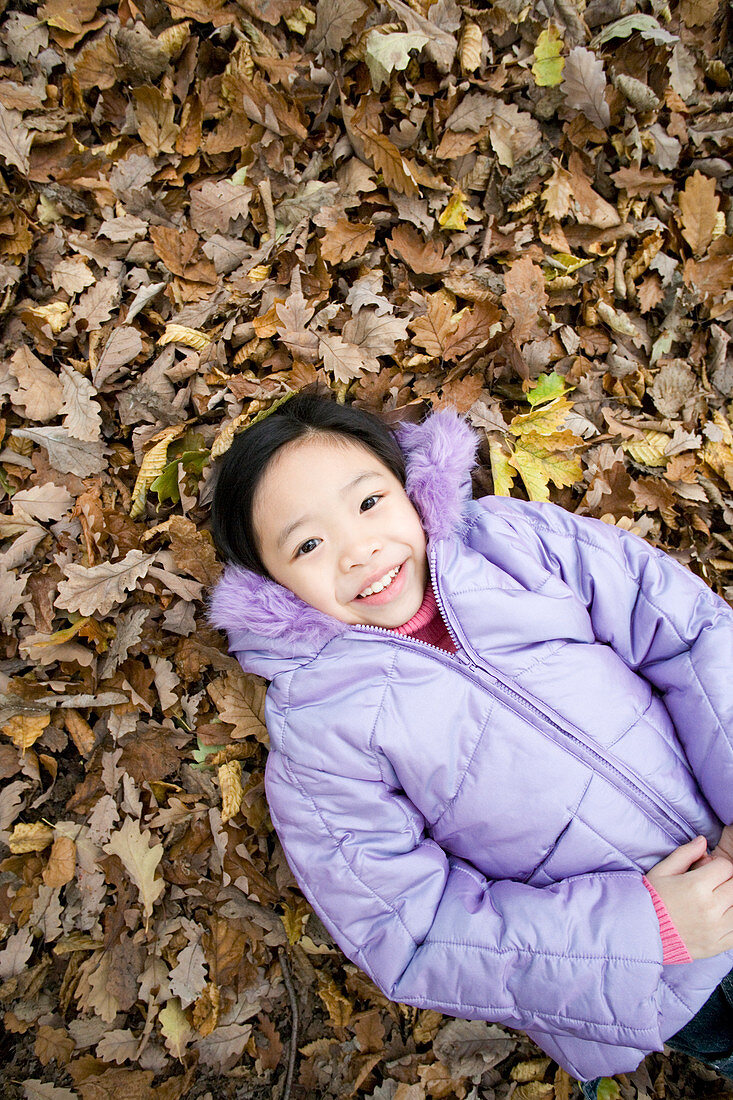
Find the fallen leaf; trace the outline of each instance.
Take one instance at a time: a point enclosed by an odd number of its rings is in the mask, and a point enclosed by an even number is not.
[[[119,856],[133,883],[138,889],[143,906],[143,913],[147,924],[152,914],[154,904],[163,892],[165,888],[164,880],[154,876],[163,854],[163,848],[161,844],[150,845],[151,834],[149,829],[141,830],[138,822],[130,817],[126,817],[121,828],[113,833],[108,843],[103,846],[105,852]]]

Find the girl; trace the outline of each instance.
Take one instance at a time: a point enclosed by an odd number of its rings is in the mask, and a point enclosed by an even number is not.
[[[694,575],[634,535],[551,505],[494,497],[471,501],[470,475],[478,439],[451,409],[393,433],[377,417],[317,396],[298,395],[239,435],[223,460],[213,500],[213,537],[229,565],[213,596],[211,613],[244,668],[271,681],[265,710],[270,740],[266,787],[272,820],[302,891],[340,947],[393,1001],[524,1029],[541,1048],[579,1079],[593,1098],[598,1077],[631,1070],[669,1038],[733,1076],[733,1032],[724,979],[733,964],[733,828],[733,714],[733,612]]]

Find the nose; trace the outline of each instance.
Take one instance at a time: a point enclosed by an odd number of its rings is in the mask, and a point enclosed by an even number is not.
[[[345,546],[341,555],[341,569],[348,574],[354,567],[362,567],[369,564],[372,557],[379,553],[382,545],[376,536],[372,535],[358,540],[351,540]]]

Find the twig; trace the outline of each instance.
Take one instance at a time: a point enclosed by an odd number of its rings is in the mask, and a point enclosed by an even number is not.
[[[277,949],[284,981],[290,999],[292,1015],[292,1023],[288,1064],[286,1078],[281,1100],[289,1100],[294,1072],[297,1043],[298,1021],[298,1010],[294,987],[292,982],[285,949],[281,947]]]

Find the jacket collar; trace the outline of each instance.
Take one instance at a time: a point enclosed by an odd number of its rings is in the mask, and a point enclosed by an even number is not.
[[[289,665],[311,659],[329,640],[349,629],[349,625],[313,608],[278,583],[230,563],[226,568],[209,601],[209,622],[228,633],[230,647],[245,669],[269,679]],[[420,515],[428,541],[463,535],[466,522],[466,509],[471,497],[471,472],[479,439],[469,424],[452,409],[447,408],[431,414],[422,424],[401,424],[396,433],[406,459],[406,492]]]

